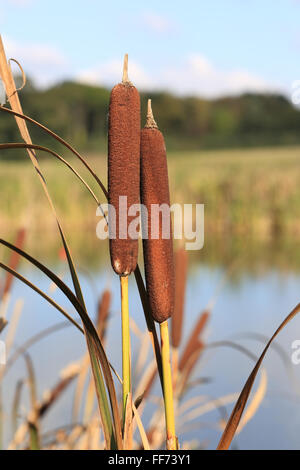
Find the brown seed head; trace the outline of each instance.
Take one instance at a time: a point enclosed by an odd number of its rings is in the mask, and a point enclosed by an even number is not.
[[[179,370],[182,371],[190,357],[197,351],[202,349],[203,343],[201,339],[201,335],[207,323],[210,316],[210,311],[203,311],[199,317],[189,337],[179,363]]]
[[[148,238],[143,240],[144,259],[147,293],[150,307],[153,318],[160,323],[168,319],[173,314],[174,306],[174,273],[173,246],[171,220],[169,221],[170,227],[170,239],[162,239],[162,217],[160,212],[158,239],[151,238],[152,226],[151,212],[153,209],[151,204],[165,204],[170,205],[167,163],[165,143],[162,133],[155,127],[145,127],[141,132],[141,202],[146,206],[148,213],[147,218],[147,222],[142,220],[142,227],[145,232],[148,224]]]
[[[119,237],[119,230],[120,226],[119,221],[120,212],[119,203],[119,196],[127,196],[127,206],[126,211],[132,204],[139,204],[140,172],[140,98],[137,89],[130,83],[126,74],[123,77],[124,82],[115,86],[111,92],[109,110],[108,153],[108,203],[114,206],[116,213],[116,239],[110,238],[110,249],[111,263],[113,268],[118,275],[129,275],[135,268],[137,263],[138,247],[138,238],[132,239],[128,237],[128,227],[130,223],[135,217],[131,216],[127,218],[127,238],[123,239]],[[121,216],[124,217],[125,213],[122,212]],[[109,211],[109,220],[111,215]]]
[[[97,314],[97,329],[99,336],[102,342],[104,340],[106,333],[107,322],[109,317],[111,300],[111,294],[110,290],[106,289],[105,289],[102,294],[100,298],[98,303]]]

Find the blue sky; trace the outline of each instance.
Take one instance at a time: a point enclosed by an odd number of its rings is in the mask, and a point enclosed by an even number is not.
[[[231,0],[143,1],[59,0],[0,0],[0,30],[9,56],[13,56],[21,62],[25,70],[42,86],[67,78],[93,83],[111,85],[120,79],[123,53],[129,52],[130,77],[141,89],[168,89],[179,94],[194,94],[208,96],[237,93],[247,90],[281,90],[289,95],[293,81],[300,79],[300,0]]]

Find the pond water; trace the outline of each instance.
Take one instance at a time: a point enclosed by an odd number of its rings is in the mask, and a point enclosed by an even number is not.
[[[272,263],[261,263],[261,256],[255,260],[255,249],[251,266],[238,267],[226,274],[228,266],[221,257],[215,256],[213,264],[208,258],[191,254],[187,287],[183,340],[187,336],[200,313],[215,296],[216,300],[205,335],[206,344],[211,346],[206,349],[193,374],[193,378],[209,378],[187,395],[205,395],[209,400],[233,393],[240,392],[254,364],[251,359],[237,350],[226,346],[213,347],[213,343],[224,340],[230,340],[244,346],[257,356],[262,352],[264,340],[250,335],[256,332],[269,338],[284,318],[300,300],[300,270],[295,266],[291,269]],[[264,363],[267,372],[268,386],[266,397],[256,414],[234,441],[235,448],[246,449],[299,449],[300,407],[300,394],[290,377],[287,368],[277,350],[273,348],[269,350]],[[74,327],[70,326],[49,336],[29,349],[34,364],[39,397],[58,380],[59,372],[71,362],[80,359],[85,351],[84,338]],[[80,276],[88,310],[93,316],[98,295],[108,286],[113,295],[107,342],[107,353],[112,364],[120,371],[121,346],[119,282],[110,267],[107,256],[98,266],[94,266],[90,277],[82,270]],[[16,281],[13,287],[8,315],[9,319],[14,302],[19,298],[24,299],[24,307],[17,331],[14,347],[18,346],[42,329],[62,321],[61,315],[27,287]],[[219,411],[214,410],[198,417],[193,423],[193,427],[180,436],[181,442],[196,439],[201,446],[211,449],[216,447],[222,431],[216,427],[220,416]],[[4,441],[6,445],[11,437],[11,410],[17,381],[26,376],[25,362],[21,356],[5,377],[2,388],[4,415]],[[43,432],[71,423],[73,387],[59,400],[43,421]],[[280,334],[277,341],[287,357],[295,382],[300,382],[300,365],[293,365],[291,358],[293,341],[300,338],[300,316],[294,319]],[[130,314],[141,330],[145,331],[145,323],[135,282],[133,278],[130,282]],[[20,271],[42,289],[49,292],[49,281],[23,263]],[[58,303],[72,311],[62,294],[57,290],[51,294]],[[139,345],[138,340],[132,335],[134,363]],[[27,400],[25,391],[19,414],[24,415]],[[56,272],[63,274],[63,265],[55,265]],[[225,407],[229,415],[232,409],[233,402]],[[158,396],[160,391],[158,385],[152,392]],[[146,421],[151,413],[150,409],[144,416]],[[150,348],[149,357],[153,354]]]

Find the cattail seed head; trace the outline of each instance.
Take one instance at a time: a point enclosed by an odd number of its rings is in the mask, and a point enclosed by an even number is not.
[[[111,301],[111,293],[109,289],[105,289],[99,299],[97,309],[97,320],[96,322],[97,326],[97,330],[101,341],[103,341],[106,335],[106,331],[107,323],[109,318]]]
[[[183,370],[186,364],[190,357],[198,351],[202,349],[203,341],[201,340],[201,336],[205,327],[206,326],[210,316],[210,311],[206,310],[201,313],[188,339],[184,350],[181,357],[179,364],[179,370]]]
[[[118,275],[125,276],[129,274],[136,269],[138,250],[138,239],[133,239],[128,236],[128,229],[126,238],[120,238],[119,234],[120,220],[120,215],[123,219],[125,213],[120,214],[119,206],[120,196],[127,196],[127,209],[134,204],[139,204],[140,174],[140,98],[137,90],[128,79],[127,72],[127,56],[125,56],[123,77],[123,81],[112,89],[110,98],[109,111],[108,152],[108,202],[115,208],[116,222],[116,239],[110,237],[110,249],[111,263],[114,270]],[[136,217],[132,216],[127,216],[127,230],[130,222]]]
[[[166,239],[162,239],[162,218],[160,213],[159,222],[158,239],[151,238],[152,228],[152,220],[151,213],[153,204],[159,205],[164,204],[170,206],[167,161],[165,143],[162,133],[158,129],[152,115],[149,111],[150,104],[149,103],[147,121],[145,128],[141,132],[141,201],[147,210],[147,222],[148,238],[143,239],[144,260],[147,292],[151,312],[154,320],[160,323],[166,320],[173,314],[174,304],[174,274],[173,245],[171,223],[171,219],[169,220],[170,228],[170,237]]]

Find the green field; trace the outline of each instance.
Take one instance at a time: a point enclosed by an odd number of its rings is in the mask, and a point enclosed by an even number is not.
[[[169,153],[169,162],[171,193],[172,202],[183,203],[205,203],[205,232],[206,240],[210,237],[241,238],[247,237],[252,240],[267,242],[281,238],[297,241],[300,231],[300,147],[275,148],[261,149]],[[0,227],[2,235],[9,236],[21,225],[28,225],[33,233],[42,233],[43,240],[47,240],[55,229],[55,224],[38,179],[28,158],[24,155],[24,162],[4,161],[0,162]],[[94,240],[97,220],[95,213],[95,203],[81,183],[78,183],[74,175],[58,161],[49,159],[41,159],[40,163],[51,193],[64,226],[68,231],[85,240],[89,232]],[[88,155],[86,158],[106,185],[106,163],[104,155]],[[71,157],[69,160],[91,185],[101,201],[106,200],[81,164]],[[70,157],[65,153],[64,158]]]

